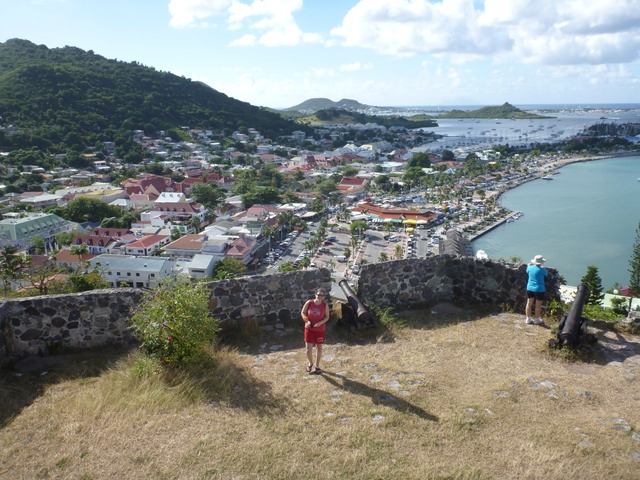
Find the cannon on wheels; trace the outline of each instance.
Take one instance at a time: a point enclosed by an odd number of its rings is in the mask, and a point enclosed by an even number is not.
[[[582,316],[584,305],[588,295],[588,287],[582,284],[577,287],[577,291],[570,312],[564,315],[558,330],[557,339],[550,340],[550,346],[566,346],[574,348],[585,348],[587,344],[595,342],[595,336],[591,334],[587,333],[587,327],[588,319]]]
[[[347,303],[342,305],[342,312],[341,323],[353,329],[365,326],[374,326],[376,323],[368,308],[357,296],[345,278],[339,282],[339,284],[347,299]]]

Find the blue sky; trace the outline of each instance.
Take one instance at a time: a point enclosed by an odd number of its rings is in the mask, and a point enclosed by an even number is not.
[[[295,105],[309,98],[354,99],[369,105],[392,106],[429,105],[496,105],[508,102],[516,105],[547,104],[640,103],[640,0],[24,0],[0,0],[0,42],[19,37],[51,48],[74,46],[113,59],[136,62],[203,82],[232,97],[256,105],[282,108]]]

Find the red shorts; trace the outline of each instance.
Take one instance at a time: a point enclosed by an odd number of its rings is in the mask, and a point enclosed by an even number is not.
[[[323,344],[325,340],[325,329],[320,329],[312,328],[314,329],[304,328],[304,342],[312,344]]]

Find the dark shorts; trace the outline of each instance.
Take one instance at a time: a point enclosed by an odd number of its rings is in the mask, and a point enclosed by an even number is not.
[[[535,292],[527,290],[527,298],[535,298],[535,299],[540,301],[544,301],[545,297],[545,292]]]
[[[325,329],[318,330],[314,329],[305,328],[304,333],[304,342],[311,344],[323,344],[325,340]]]

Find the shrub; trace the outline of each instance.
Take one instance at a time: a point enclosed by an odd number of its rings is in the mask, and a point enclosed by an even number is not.
[[[208,308],[210,291],[204,283],[191,284],[187,279],[176,279],[146,294],[142,302],[131,319],[132,328],[144,351],[166,363],[173,364],[192,362],[203,356],[207,348],[214,345],[219,329],[219,320],[212,317]]]

